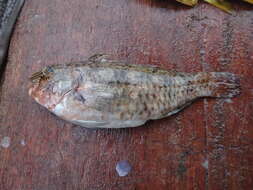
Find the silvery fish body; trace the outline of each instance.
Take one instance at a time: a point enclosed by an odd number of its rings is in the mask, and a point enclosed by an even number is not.
[[[113,60],[109,60],[102,55],[95,55],[88,60],[83,62],[60,65],[49,66],[31,76],[33,83],[28,93],[40,104],[61,118],[70,122],[84,127],[93,128],[117,128],[134,127],[142,125],[149,120],[155,120],[169,116],[179,111],[196,99],[202,97],[233,97],[239,93],[239,83],[238,79],[234,74],[213,72],[207,73],[202,72],[193,74],[173,71],[168,71],[157,67],[131,64],[127,64]]]

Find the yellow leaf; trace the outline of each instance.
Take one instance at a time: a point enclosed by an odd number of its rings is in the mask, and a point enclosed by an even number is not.
[[[187,5],[192,6],[196,5],[198,2],[198,0],[175,0],[177,1]]]
[[[228,2],[224,0],[204,0],[204,1],[209,3],[229,13],[232,13],[232,9],[233,11],[231,4]],[[253,1],[251,0],[246,0],[249,1]]]
[[[253,4],[253,0],[243,0],[249,3]]]

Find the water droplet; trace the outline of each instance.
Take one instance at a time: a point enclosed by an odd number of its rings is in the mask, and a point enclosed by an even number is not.
[[[208,168],[209,163],[208,160],[205,160],[202,164],[202,165],[205,169],[209,169]]]
[[[4,137],[1,141],[1,146],[4,148],[8,148],[10,145],[10,141],[11,141],[10,137]]]
[[[119,176],[123,177],[127,175],[128,175],[128,174],[131,170],[131,166],[128,161],[124,160],[123,161],[119,161],[116,166],[116,170]]]
[[[225,99],[225,102],[228,103],[232,103],[234,102],[230,99]]]
[[[24,139],[22,139],[20,143],[22,146],[25,146],[26,144]]]
[[[200,50],[200,55],[205,55],[205,50]]]

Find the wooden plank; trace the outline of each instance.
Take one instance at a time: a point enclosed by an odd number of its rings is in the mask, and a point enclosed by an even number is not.
[[[196,8],[190,9],[173,2],[145,0],[109,0],[105,1],[95,0],[54,1],[48,0],[27,0],[22,12],[11,42],[7,67],[2,81],[0,99],[0,189],[50,190],[57,189],[116,190],[153,189],[250,189],[253,185],[252,172],[253,154],[252,149],[253,127],[253,85],[253,19],[252,8],[242,3],[236,3],[237,14],[232,16],[201,2]],[[102,52],[115,55],[132,63],[160,65],[164,68],[190,72],[201,71],[228,71],[241,75],[242,93],[239,97],[229,100],[206,99],[198,101],[177,115],[162,120],[149,122],[145,126],[133,129],[105,130],[90,130],[74,126],[60,120],[38,105],[27,95],[28,77],[35,71],[46,65],[85,59],[93,54]],[[119,177],[114,168],[119,160],[128,160],[133,169],[127,177]]]

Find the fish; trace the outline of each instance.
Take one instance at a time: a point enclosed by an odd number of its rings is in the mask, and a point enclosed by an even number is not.
[[[85,61],[47,66],[34,74],[30,77],[31,83],[29,90],[29,95],[38,103],[46,108],[55,115],[73,124],[88,128],[122,128],[135,127],[144,125],[147,121],[161,119],[175,114],[188,106],[197,99],[205,97],[226,98],[231,98],[237,96],[240,92],[240,79],[237,75],[227,72],[203,72],[191,73],[179,72],[172,70],[168,70],[155,66],[150,65],[132,64],[112,58],[103,54],[96,54]]]

